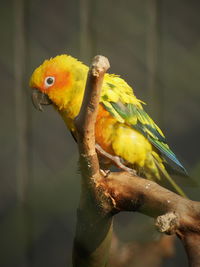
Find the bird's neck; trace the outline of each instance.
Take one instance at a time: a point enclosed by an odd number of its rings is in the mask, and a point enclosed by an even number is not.
[[[74,126],[73,121],[74,119],[78,114],[80,110],[83,98],[86,81],[87,77],[88,67],[87,67],[81,63],[79,64],[75,64],[75,66],[72,66],[71,78],[72,78],[71,86],[67,88],[68,87],[60,88],[59,90],[59,94],[57,91],[56,93],[51,95],[50,97],[53,102],[54,103],[56,108],[61,115],[67,125],[68,128],[72,131],[74,130]]]

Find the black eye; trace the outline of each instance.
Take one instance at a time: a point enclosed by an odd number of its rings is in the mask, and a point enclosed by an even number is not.
[[[51,85],[54,81],[52,77],[49,77],[47,80],[47,84]]]
[[[46,77],[45,81],[45,85],[48,87],[54,84],[55,80],[55,78],[50,76],[48,77]]]

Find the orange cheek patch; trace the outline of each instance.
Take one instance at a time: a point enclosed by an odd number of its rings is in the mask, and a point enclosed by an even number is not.
[[[61,72],[63,73],[56,74],[55,77],[55,84],[50,88],[55,89],[60,89],[70,87],[72,84],[72,78],[71,73],[67,72]]]
[[[51,87],[46,87],[43,80],[43,82],[42,91],[47,92],[51,90],[59,90],[65,88],[65,89],[71,86],[72,84],[72,76],[70,72],[69,71],[61,70],[61,69],[56,66],[58,65],[52,65],[47,69],[45,73],[45,77],[44,79],[49,76],[55,77],[55,81],[54,85],[50,86]]]

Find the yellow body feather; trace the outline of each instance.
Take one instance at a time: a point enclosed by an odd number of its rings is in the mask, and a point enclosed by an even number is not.
[[[100,104],[95,129],[96,141],[106,152],[119,157],[124,160],[127,164],[149,179],[160,179],[163,173],[169,176],[166,171],[164,165],[166,162],[166,157],[162,156],[168,153],[171,158],[175,156],[164,140],[164,136],[161,130],[145,112],[142,106],[143,102],[136,98],[131,87],[120,77],[112,74],[106,74],[103,83]],[[88,67],[79,61],[72,57],[67,55],[61,55],[46,61],[34,71],[30,80],[30,87],[38,89],[48,95],[63,118],[70,131],[75,132],[73,120],[78,114],[81,106],[87,77]],[[46,86],[45,81],[46,77],[52,77],[56,80],[52,86]],[[181,194],[183,192],[178,189]]]

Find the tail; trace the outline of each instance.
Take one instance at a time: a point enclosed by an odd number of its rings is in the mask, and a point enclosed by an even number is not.
[[[183,196],[184,198],[188,198],[184,192],[183,191],[170,176],[166,170],[163,164],[164,163],[158,162],[158,161],[154,156],[153,157],[155,164],[160,172],[167,180],[179,195]]]

